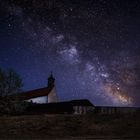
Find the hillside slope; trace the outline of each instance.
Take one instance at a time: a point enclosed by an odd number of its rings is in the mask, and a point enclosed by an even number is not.
[[[140,126],[140,114],[126,115],[116,115],[110,116],[112,115],[95,115],[91,114],[93,115],[82,115],[84,116],[76,115],[40,115],[18,116],[1,116],[0,119],[0,139],[8,138],[13,139],[17,138],[18,139],[22,139],[26,138],[30,139],[35,138],[58,138],[67,138],[65,139],[72,138],[104,138],[132,138],[132,139],[136,138],[140,138],[140,132],[139,134]]]

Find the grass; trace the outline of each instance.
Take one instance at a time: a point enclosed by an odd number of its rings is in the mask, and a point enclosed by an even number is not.
[[[110,137],[121,138],[140,138],[140,132],[139,134],[140,126],[140,114],[126,115],[96,115],[93,114],[89,115],[40,115],[18,116],[1,116],[0,119],[0,139],[34,139],[61,138],[67,138],[65,139],[78,137],[81,138],[88,138],[86,137],[99,138],[101,137],[106,138]]]

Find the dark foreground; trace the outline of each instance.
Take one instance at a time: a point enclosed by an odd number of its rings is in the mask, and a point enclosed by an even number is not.
[[[140,114],[126,115],[95,115],[91,114],[93,115],[82,115],[84,116],[76,115],[41,115],[19,116],[1,116],[0,119],[0,139],[67,139],[67,140],[71,139],[75,140],[90,139],[99,139],[97,140],[104,139],[108,140],[113,139],[117,139],[121,140],[126,139],[140,139]]]

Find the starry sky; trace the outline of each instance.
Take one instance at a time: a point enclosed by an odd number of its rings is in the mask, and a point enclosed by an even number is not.
[[[76,99],[89,99],[93,104],[98,105],[130,106],[140,106],[140,0],[40,0],[0,0],[0,67],[4,69],[13,68],[21,75],[24,84],[23,89],[24,91],[47,86],[47,78],[52,70],[56,81],[56,88],[59,99],[61,101]]]

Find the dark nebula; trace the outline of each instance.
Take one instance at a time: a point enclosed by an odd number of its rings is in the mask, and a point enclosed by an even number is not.
[[[47,78],[51,71],[53,71],[56,81],[57,92],[58,96],[61,101],[66,100],[87,98],[94,103],[92,104],[101,105],[132,106],[140,106],[140,0],[40,0],[0,0],[0,65],[3,69],[12,68],[16,70],[22,77],[24,84],[24,90],[28,90],[46,86],[47,84]]]

